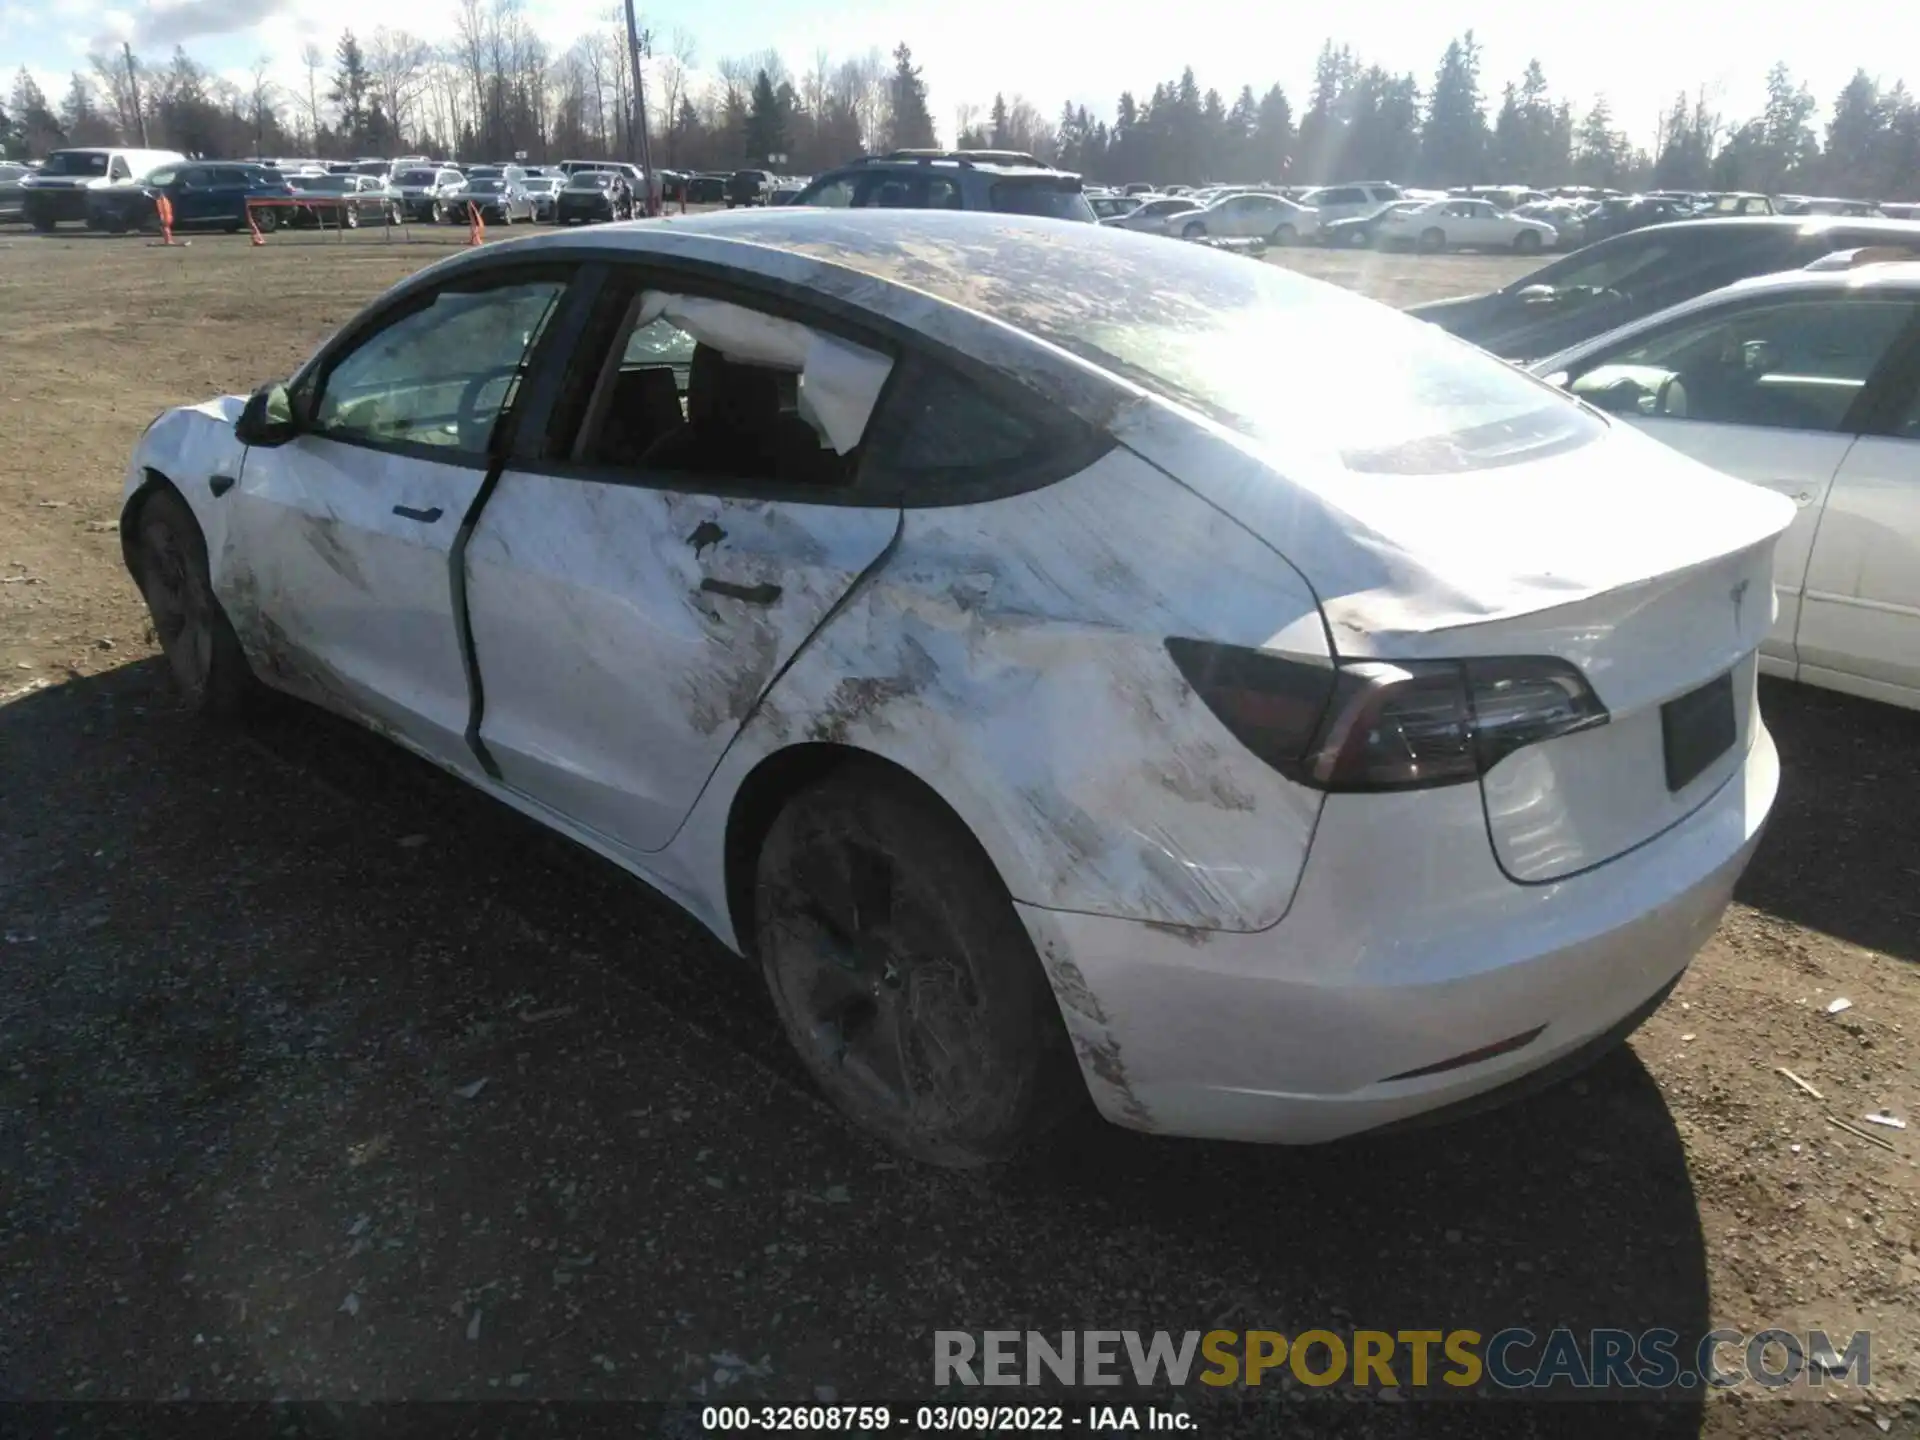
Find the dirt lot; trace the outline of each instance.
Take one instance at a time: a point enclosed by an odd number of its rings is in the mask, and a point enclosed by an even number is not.
[[[808,1398],[929,1399],[933,1329],[1629,1327],[1872,1330],[1873,1389],[1789,1404],[1749,1391],[1658,1409],[1317,1405],[1307,1428],[1603,1433],[1916,1433],[1920,1134],[1860,1123],[1877,1109],[1918,1120],[1910,1027],[1920,1028],[1920,716],[1780,686],[1763,697],[1788,765],[1783,801],[1738,903],[1677,994],[1630,1045],[1581,1079],[1514,1108],[1438,1131],[1298,1152],[1150,1139],[1085,1122],[1044,1156],[990,1177],[954,1177],[902,1167],[842,1129],[790,1062],[754,978],[677,912],[607,866],[373,740],[290,706],[224,743],[199,735],[172,703],[114,535],[121,469],[143,424],[164,406],[280,376],[363,301],[443,247],[197,239],[188,247],[0,232],[0,1261],[0,1398]],[[1399,303],[1505,282],[1518,261],[1289,252],[1284,261]],[[1214,1406],[1199,1433],[1244,1428],[1248,1411]],[[1827,1114],[1855,1123],[1890,1149],[1828,1125]],[[1824,1093],[1818,1102],[1776,1072],[1783,1065]]]

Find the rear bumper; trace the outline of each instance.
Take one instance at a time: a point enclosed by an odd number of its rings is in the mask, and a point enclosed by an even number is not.
[[[1596,869],[1547,885],[1515,885],[1498,869],[1474,786],[1389,795],[1329,797],[1289,915],[1266,932],[1173,931],[1128,921],[1019,906],[1052,981],[1097,1106],[1115,1123],[1164,1133],[1291,1143],[1321,1142],[1469,1103],[1541,1074],[1582,1063],[1640,1023],[1713,932],[1757,843],[1778,786],[1778,756],[1765,726],[1755,726],[1743,765],[1698,811],[1651,842]]]

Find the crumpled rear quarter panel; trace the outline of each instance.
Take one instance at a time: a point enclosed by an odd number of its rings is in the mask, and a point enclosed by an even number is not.
[[[728,755],[707,798],[727,797],[760,759],[788,745],[830,741],[893,759],[939,792],[981,840],[1016,900],[1203,931],[1265,929],[1285,914],[1309,844],[1320,800],[1245,751],[1192,693],[1164,650],[1164,637],[1180,635],[1325,653],[1324,631],[1312,595],[1296,573],[1267,547],[1138,457],[1118,448],[1075,477],[1026,495],[962,507],[906,510],[898,547],[769,692]],[[716,823],[696,812],[694,828]]]

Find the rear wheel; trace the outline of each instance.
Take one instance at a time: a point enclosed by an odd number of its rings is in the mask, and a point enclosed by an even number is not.
[[[1203,237],[1207,234],[1206,226],[1200,222],[1190,222],[1183,227],[1181,233],[1183,238],[1190,240],[1198,239]]]
[[[263,233],[272,233],[280,226],[280,211],[273,207],[258,207],[253,214],[254,226]]]
[[[1530,229],[1520,231],[1516,236],[1513,242],[1513,248],[1517,253],[1530,254],[1538,252],[1541,248],[1541,238],[1538,232]]]
[[[1346,244],[1353,248],[1365,248],[1371,243],[1371,237],[1368,231],[1363,228],[1355,227],[1346,232],[1345,237]]]
[[[349,205],[342,208],[341,215],[341,224],[344,229],[358,229],[362,220],[357,207]]]
[[[1291,223],[1283,223],[1274,230],[1270,237],[1270,243],[1276,246],[1290,246],[1297,242],[1297,231]]]
[[[257,689],[235,633],[211,588],[204,539],[185,500],[168,488],[151,493],[138,509],[133,549],[135,574],[175,684],[188,708],[207,717],[228,717],[240,712]]]
[[[969,832],[900,776],[881,767],[851,764],[795,796],[771,828],[756,863],[755,936],[765,978],[786,1032],[820,1087],[846,1116],[906,1154],[936,1164],[970,1168],[1007,1157],[1084,1096],[1060,1016],[1032,945],[994,869]]]
[[[1428,253],[1436,253],[1445,249],[1446,239],[1443,231],[1436,227],[1422,231],[1418,241],[1418,249]]]
[[[43,234],[54,232],[57,223],[50,217],[41,215],[35,215],[30,217],[31,226],[35,231]]]
[[[448,222],[448,208],[443,202],[437,200],[432,203],[430,214],[431,221],[435,224],[443,224]]]

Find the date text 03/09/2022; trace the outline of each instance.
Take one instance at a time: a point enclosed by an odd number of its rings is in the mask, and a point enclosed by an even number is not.
[[[912,1407],[837,1405],[769,1406],[706,1406],[701,1413],[701,1428],[708,1432],[835,1432],[856,1434],[894,1431],[905,1433],[999,1433],[1007,1431],[1111,1433],[1117,1431],[1193,1432],[1196,1419],[1186,1411],[1148,1406],[1121,1404],[1076,1406],[1044,1405],[924,1405]]]

